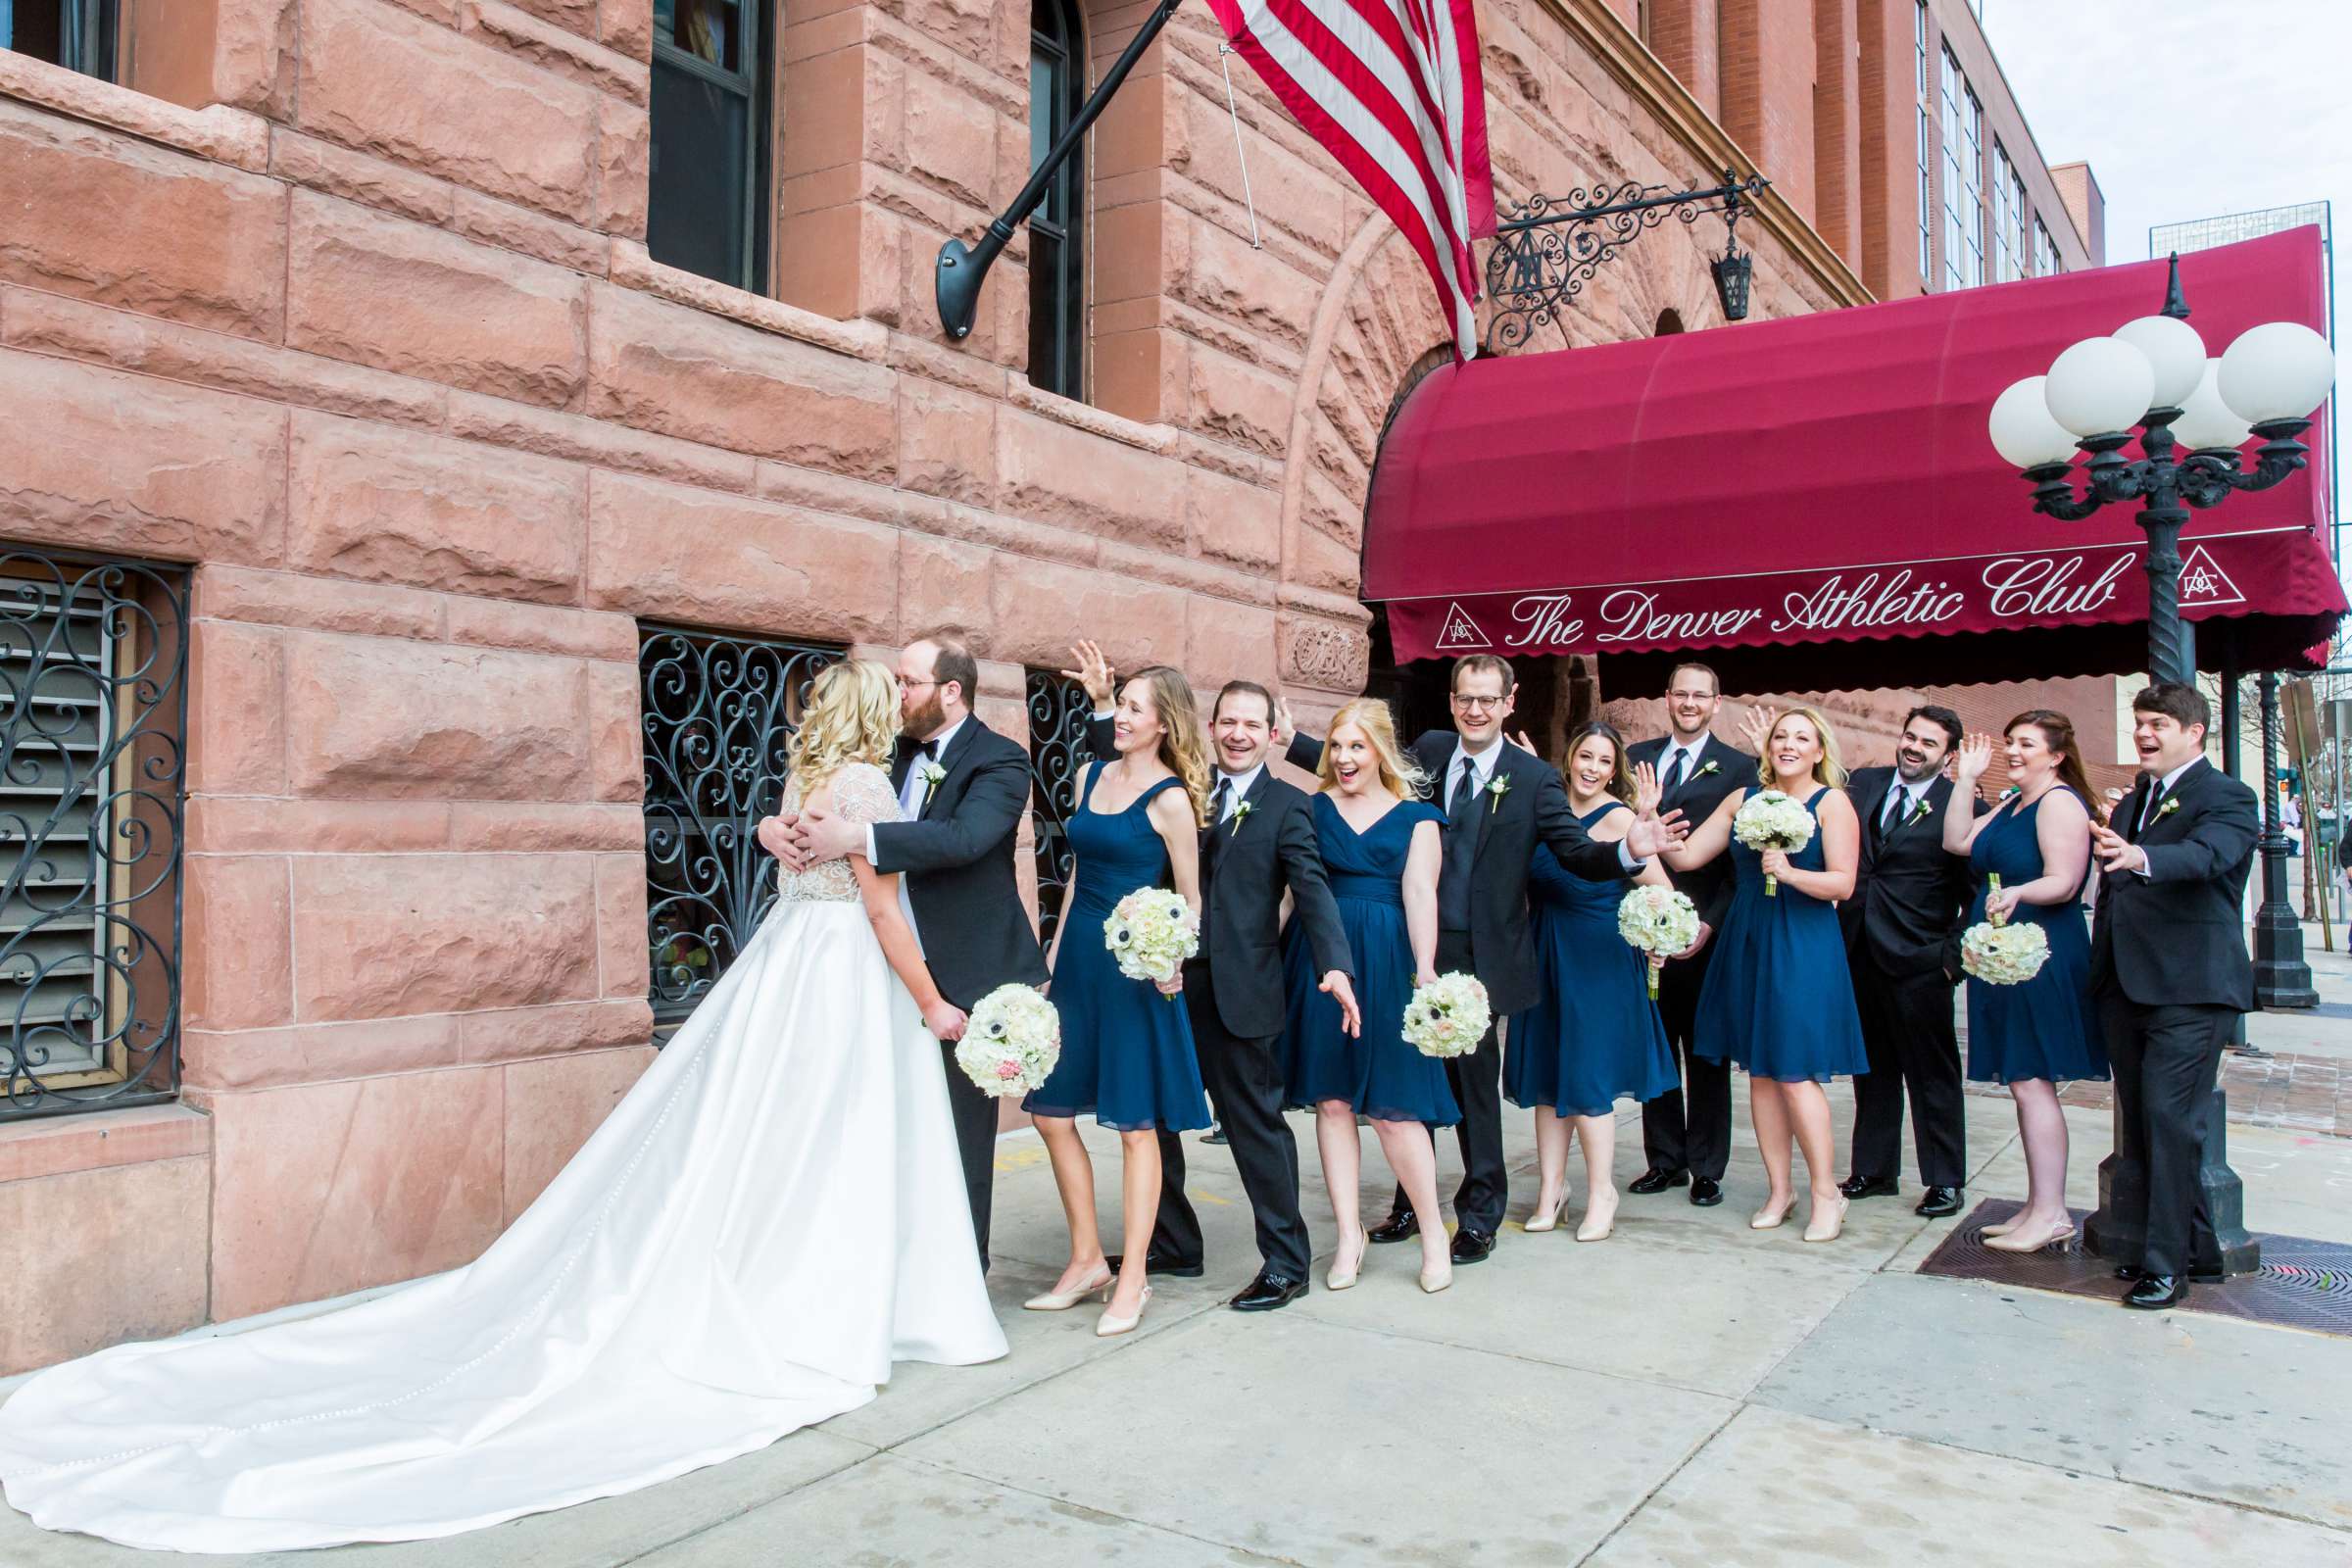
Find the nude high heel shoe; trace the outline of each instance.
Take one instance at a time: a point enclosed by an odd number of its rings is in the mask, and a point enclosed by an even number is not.
[[[1764,1230],[1779,1228],[1786,1221],[1793,1207],[1793,1194],[1790,1198],[1776,1213],[1768,1206],[1757,1211],[1749,1222],[1751,1229]]]
[[[1340,1265],[1336,1253],[1333,1265],[1327,1273],[1326,1285],[1328,1290],[1336,1292],[1348,1289],[1356,1285],[1361,1265],[1370,1244],[1368,1233],[1359,1226],[1359,1245],[1357,1257],[1353,1264],[1343,1270]]]
[[[1560,1199],[1547,1211],[1540,1210],[1524,1223],[1523,1230],[1532,1234],[1551,1231],[1556,1228],[1569,1197],[1564,1188]]]
[[[1031,1298],[1023,1303],[1024,1309],[1034,1311],[1065,1311],[1101,1292],[1107,1298],[1108,1291],[1115,1286],[1116,1274],[1105,1265],[1101,1275],[1090,1279],[1069,1291],[1045,1293]]]
[[[1810,1243],[1825,1243],[1837,1240],[1841,1233],[1842,1224],[1850,1202],[1840,1194],[1834,1211],[1825,1227],[1816,1222],[1809,1223],[1803,1235],[1803,1241]]]
[[[1152,1295],[1152,1286],[1146,1285],[1143,1289],[1135,1314],[1123,1317],[1118,1316],[1106,1310],[1098,1321],[1095,1332],[1098,1337],[1114,1337],[1132,1332],[1139,1324]]]
[[[1599,1242],[1608,1239],[1613,1232],[1613,1225],[1618,1205],[1613,1190],[1609,1194],[1611,1200],[1604,1212],[1596,1216],[1593,1211],[1595,1204],[1589,1199],[1587,1215],[1575,1233],[1575,1238],[1579,1243]]]
[[[1419,1286],[1425,1294],[1437,1294],[1447,1290],[1452,1282],[1452,1266],[1449,1260],[1443,1269],[1435,1272],[1425,1267],[1419,1275]]]

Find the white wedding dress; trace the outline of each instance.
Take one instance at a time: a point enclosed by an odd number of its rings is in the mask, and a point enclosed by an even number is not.
[[[629,1491],[742,1454],[872,1399],[898,1359],[970,1365],[1006,1353],[983,1285],[937,1044],[882,956],[845,861],[783,877],[782,899],[722,979],[543,1196],[474,1262],[346,1309],[242,1334],[115,1348],[38,1374],[0,1408],[0,1477],[8,1501],[43,1525],[136,1546],[223,1553],[438,1537]],[[862,822],[897,818],[896,795],[879,769],[854,763],[832,779],[836,813]]]

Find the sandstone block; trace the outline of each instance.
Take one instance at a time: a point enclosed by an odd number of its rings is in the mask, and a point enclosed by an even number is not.
[[[898,483],[910,489],[985,507],[994,499],[998,482],[997,426],[999,401],[911,376],[900,380]]]
[[[1102,559],[1102,541],[1076,528],[1039,523],[974,508],[951,504],[940,526],[947,535],[1022,557],[1080,565],[1094,565]]]
[[[642,999],[611,999],[570,1004],[472,1012],[461,1018],[461,1048],[468,1063],[499,1061],[510,1062],[648,1044],[652,1028],[652,1007]]]
[[[232,855],[309,853],[402,853],[452,848],[451,804],[432,801],[305,801],[270,798],[198,795],[189,800],[185,847],[190,855]]]
[[[598,0],[513,0],[517,7],[547,22],[552,23],[583,37],[594,38],[598,33]]]
[[[934,531],[944,527],[949,502],[894,486],[851,478],[832,472],[763,460],[759,463],[757,493],[763,499],[818,512],[860,518],[893,526]]]
[[[581,222],[592,218],[598,92],[450,28],[391,11],[369,0],[302,0],[298,103],[300,127],[333,141]]]
[[[667,435],[868,478],[886,479],[896,456],[896,377],[883,368],[623,289],[596,287],[587,413]]]
[[[449,394],[448,434],[710,488],[746,492],[753,490],[758,459],[641,431],[596,419],[466,393]]]
[[[908,531],[900,535],[899,581],[899,621],[902,639],[919,636],[923,628],[952,624],[969,629],[975,653],[985,657],[991,649],[989,583],[996,556],[985,548]]]
[[[300,0],[219,0],[214,10],[215,35],[212,89],[221,103],[233,105],[279,123],[291,119],[298,58],[296,43]]]
[[[598,802],[636,806],[644,800],[644,743],[638,675],[634,667],[599,662],[588,666],[588,745],[591,759],[592,796]]]
[[[647,230],[651,161],[651,122],[646,110],[607,98],[598,106],[598,138],[597,198],[593,226],[613,235],[641,242]]]
[[[641,837],[631,853],[599,856],[597,865],[598,917],[602,994],[609,998],[645,998],[650,988],[647,871]]]
[[[1277,680],[1276,614],[1271,609],[1194,594],[1186,599],[1187,650],[1183,666],[1199,686],[1204,704],[1224,681],[1237,678],[1250,679],[1273,686]]]
[[[985,209],[999,204],[997,137],[1002,119],[988,104],[961,87],[917,69],[905,73],[901,151],[905,170],[959,200]]]
[[[468,190],[458,190],[451,226],[459,233],[573,270],[600,276],[608,270],[609,240],[598,232]]]
[[[208,1119],[182,1106],[167,1104],[131,1107],[18,1122],[0,1130],[0,1184],[74,1172],[147,1163],[158,1160],[210,1155],[211,1125]]]
[[[182,1157],[0,1183],[0,1235],[41,1239],[40,1245],[13,1247],[11,1266],[0,1272],[0,1377],[46,1366],[124,1342],[166,1338],[205,1322],[210,1220],[208,1206],[210,1159]]]
[[[1189,423],[1196,430],[1275,457],[1288,449],[1294,407],[1294,382],[1198,344],[1187,357]]]
[[[874,640],[887,635],[897,618],[897,541],[892,530],[742,498],[691,490],[624,476],[597,474],[591,486],[591,539],[587,592],[589,605],[650,617],[839,641]]]
[[[88,550],[175,559],[274,565],[283,556],[285,411],[251,400],[22,353],[0,352],[0,428],[8,431],[8,460],[0,469],[0,532]]]
[[[220,620],[435,641],[444,635],[446,599],[422,591],[212,564],[197,568],[193,608],[196,616]]]
[[[561,407],[570,402],[584,375],[585,282],[575,273],[484,248],[453,235],[299,191],[294,198],[287,332],[289,345],[491,395]]]
[[[454,217],[458,187],[402,166],[278,125],[271,132],[270,172],[282,179],[434,225],[447,225]]]
[[[595,999],[598,981],[592,858],[586,856],[310,856],[295,858],[294,908],[298,937],[296,1017],[306,1022],[518,1006]]]
[[[520,604],[481,598],[454,598],[448,601],[448,637],[453,642],[585,659],[634,662],[639,642],[634,622],[626,615],[563,607]]]
[[[1189,238],[1169,291],[1178,298],[1237,325],[1297,349],[1305,345],[1325,282],[1322,276],[1309,277],[1289,266],[1275,252],[1251,250],[1246,235],[1237,235],[1212,222],[1197,219],[1189,224]]]
[[[1279,563],[1281,544],[1281,492],[1196,469],[1188,473],[1184,507],[1192,548],[1201,559],[1251,570],[1269,570]]]
[[[588,791],[586,667],[577,662],[492,651],[311,634],[297,638],[288,652],[289,780],[297,794],[315,797],[524,800],[577,800]]]
[[[293,565],[323,574],[412,585],[452,593],[564,603],[576,597],[585,537],[586,473],[578,466],[366,422],[299,412],[294,415],[293,466],[290,477],[289,553]]]
[[[452,1066],[459,1061],[459,1015],[444,1013],[414,1017],[246,1030],[230,1033],[191,1030],[186,1038],[183,1058],[184,1081],[192,1088],[210,1091],[257,1089],[285,1085],[365,1078]]]
[[[205,1096],[205,1104],[215,1118],[213,1316],[227,1319],[437,1271],[471,1260],[498,1233],[504,1220],[502,1159],[505,1117],[503,1068],[450,1069]]]
[[[649,97],[650,67],[593,43],[583,28],[563,18],[544,20],[529,13],[534,9],[491,0],[462,0],[457,21],[463,29],[538,66],[608,94],[642,105]]]
[[[190,856],[184,862],[186,906],[183,931],[186,1015],[190,1027],[220,1029],[253,1028],[287,1022],[292,1016],[292,932],[288,862],[283,857],[239,857]]]
[[[634,59],[650,61],[653,34],[652,0],[603,0],[599,9],[599,37],[612,48]]]
[[[655,1049],[648,1045],[515,1062],[507,1067],[504,1204],[509,1224],[538,1197],[655,1059]]]
[[[287,776],[285,726],[285,659],[282,635],[276,630],[201,619],[193,626],[187,787],[195,794],[281,795]]]
[[[0,99],[0,278],[255,338],[275,339],[283,327],[284,188],[274,180],[152,146]]]
[[[1088,637],[1100,642],[1116,668],[1132,669],[1152,663],[1183,664],[1187,652],[1185,595],[1179,590],[1111,573],[998,556],[990,578],[991,656],[1032,666],[1063,667],[1073,637]]]
[[[1166,548],[1181,548],[1184,538],[1181,467],[1167,459],[1050,418],[1006,409],[998,418],[999,509],[1022,517],[1092,534]]]
[[[458,802],[449,806],[448,847],[457,851],[525,853],[605,852],[626,854],[641,864],[645,833],[644,814],[630,804]]]

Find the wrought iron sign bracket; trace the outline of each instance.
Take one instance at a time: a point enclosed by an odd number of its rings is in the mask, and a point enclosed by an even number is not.
[[[1486,262],[1486,289],[1498,308],[1488,326],[1483,347],[1492,354],[1523,345],[1539,327],[1555,322],[1590,280],[1630,242],[1671,218],[1690,225],[1705,215],[1722,215],[1726,224],[1726,252],[1711,265],[1726,320],[1741,320],[1747,313],[1751,259],[1738,250],[1735,228],[1742,213],[1769,187],[1769,180],[1727,169],[1722,185],[1679,192],[1636,181],[1572,190],[1563,201],[1538,194],[1503,212]]]

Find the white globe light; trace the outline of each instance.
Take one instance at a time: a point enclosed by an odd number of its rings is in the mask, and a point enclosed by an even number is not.
[[[2081,341],[2060,354],[2050,367],[2044,390],[2048,412],[2061,425],[2081,438],[2130,430],[2153,405],[2155,372],[2146,356],[2133,346],[2111,336]]]
[[[2222,399],[2218,385],[2221,359],[2211,359],[2196,388],[2180,403],[2181,414],[2170,427],[2177,443],[2191,450],[2236,449],[2250,437],[2249,424],[2231,412]]]
[[[2117,330],[2112,336],[2139,350],[2149,360],[2155,375],[2152,407],[2179,408],[2204,375],[2208,350],[2197,332],[2185,320],[2164,316],[2149,316],[2132,320]]]
[[[2014,383],[2000,394],[1992,407],[1988,420],[1989,440],[2004,461],[2022,470],[2049,464],[2069,462],[2076,453],[2075,437],[2051,416],[2045,399],[2045,376],[2033,376]]]
[[[2334,380],[2334,358],[2324,336],[2301,323],[2279,321],[2256,326],[2239,336],[2222,356],[2218,381],[2220,395],[2229,408],[2251,424],[2267,420],[2300,418],[2312,415],[2328,394]]]

